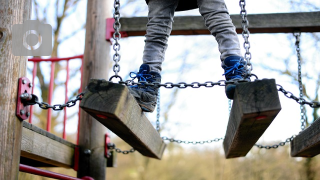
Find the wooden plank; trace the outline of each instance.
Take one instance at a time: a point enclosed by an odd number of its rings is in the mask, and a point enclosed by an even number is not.
[[[112,16],[112,8],[109,0],[87,0],[87,10],[86,29],[85,46],[83,63],[82,84],[82,93],[91,78],[95,78],[108,77],[108,69],[110,69],[112,64],[110,58],[110,43],[103,40],[105,37],[104,31],[106,26],[105,19]],[[79,168],[77,173],[77,177],[80,178],[87,176],[97,180],[106,180],[106,159],[104,156],[105,134],[108,130],[88,114],[81,110],[80,113],[79,144],[80,149]],[[86,154],[86,152],[90,149],[91,154]]]
[[[0,180],[11,180],[18,179],[21,140],[22,134],[22,125],[20,120],[16,117],[16,113],[15,111],[17,99],[18,79],[26,75],[27,63],[27,56],[14,56],[12,53],[12,28],[14,24],[21,24],[25,21],[30,19],[32,4],[31,0],[0,0],[0,73],[0,90],[1,94],[0,99],[0,169]]]
[[[235,90],[234,98],[230,116],[225,138],[223,144],[226,158],[233,158],[238,157],[245,156],[268,127],[281,109],[278,93],[274,79],[265,80],[259,80],[252,82],[238,84]]]
[[[52,134],[34,126],[32,128],[24,126],[22,130],[21,152],[21,156],[28,159],[34,160],[41,163],[39,165],[42,163],[50,165],[59,167],[72,168],[73,166],[74,152],[74,147],[76,146]],[[26,161],[29,162],[33,161]]]
[[[287,13],[261,14],[248,14],[249,25],[249,29],[250,33],[291,33],[295,31],[308,32],[320,32],[320,11],[316,12]],[[173,29],[170,35],[197,35],[210,34],[204,23],[203,16],[178,16],[174,18]],[[120,18],[121,27],[121,31],[125,31],[129,36],[144,36],[146,31],[147,17],[133,17],[129,18]],[[236,28],[237,33],[242,33],[241,19],[240,15],[231,15],[231,18]]]
[[[313,124],[303,131],[296,136],[291,143],[291,156],[294,157],[313,157],[319,154],[320,152],[320,118],[319,117]]]
[[[137,103],[135,99],[130,93],[126,86],[109,82],[105,80],[92,79],[87,87],[87,91],[81,102],[80,107],[120,137],[143,155],[149,157],[161,159],[164,150],[166,145],[158,133],[146,117]]]

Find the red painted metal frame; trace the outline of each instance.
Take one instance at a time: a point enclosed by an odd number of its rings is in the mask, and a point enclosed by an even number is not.
[[[79,132],[80,126],[80,114],[81,112],[80,107],[80,103],[79,103],[78,120],[78,125],[77,130],[78,128],[77,135],[77,139],[76,143],[78,146],[79,142],[79,136],[80,130]],[[78,93],[81,93],[82,91],[82,81],[83,65],[83,57],[82,55],[81,60],[82,62],[80,70],[80,81],[81,79],[80,83],[80,87]]]
[[[34,83],[35,85],[34,81],[37,73],[37,62],[33,62],[34,64],[33,70],[32,73],[32,88],[31,92],[33,95],[34,89]],[[32,123],[33,111],[33,106],[30,106],[30,112],[29,123]]]
[[[31,93],[33,94],[34,86],[34,80],[37,73],[37,63],[42,62],[51,62],[51,73],[49,87],[48,100],[47,100],[50,105],[52,102],[53,91],[54,81],[54,66],[55,62],[63,61],[67,61],[67,68],[66,66],[67,75],[66,79],[65,102],[69,101],[67,96],[68,90],[68,84],[70,71],[69,66],[69,60],[76,59],[81,59],[81,63],[82,61],[83,63],[83,55],[79,55],[77,56],[62,58],[51,58],[47,59],[37,58],[31,58],[27,60],[30,61],[34,63],[34,65],[32,75],[32,84],[33,84]],[[47,125],[46,129],[49,133],[51,129],[51,119],[52,109],[48,109],[47,118]],[[66,108],[64,108],[63,132],[63,138],[66,139],[66,127],[67,115]],[[81,92],[82,86],[82,63],[81,64],[81,76],[79,93]],[[31,106],[29,122],[32,123],[32,113],[33,109]],[[78,130],[77,137],[77,145],[78,143],[79,131]],[[80,109],[79,112],[79,117],[78,122],[80,122]],[[78,128],[79,130],[79,126],[78,124]]]
[[[17,101],[16,112],[16,116],[21,120],[27,120],[30,115],[30,110],[29,106],[24,106],[24,105],[21,100],[20,96],[24,93],[32,94],[31,93],[31,84],[29,79],[25,77],[20,77],[18,81],[18,88]]]
[[[65,104],[68,100],[68,89],[69,73],[69,60],[67,60],[66,73],[67,71],[66,75],[65,90]],[[66,139],[66,129],[67,113],[67,108],[64,108],[64,113],[63,128],[63,139]]]
[[[94,180],[93,178],[86,176],[81,178],[77,178],[61,174],[45,170],[29,166],[21,164],[19,166],[19,170],[22,172],[24,172],[28,173],[42,176],[52,178],[64,180]]]
[[[28,59],[28,61],[37,62],[55,62],[67,60],[76,59],[82,59],[83,57],[83,55],[79,55],[77,56],[62,58],[51,58],[47,59],[37,58],[32,58]]]
[[[106,32],[105,36],[106,40],[110,42],[111,44],[111,39],[113,38],[114,30],[113,25],[115,21],[114,18],[107,18],[106,21]],[[121,37],[128,37],[128,34],[124,31],[120,31]]]

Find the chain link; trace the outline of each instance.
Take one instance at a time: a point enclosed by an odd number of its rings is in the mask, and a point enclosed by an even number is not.
[[[113,45],[113,49],[115,52],[115,54],[113,56],[113,60],[115,63],[113,67],[113,70],[115,74],[115,77],[121,77],[117,74],[120,72],[120,67],[119,62],[121,58],[120,54],[119,53],[120,49],[120,45],[119,41],[121,38],[120,30],[121,26],[120,21],[120,0],[114,0],[114,12],[113,16],[114,20],[115,20],[113,25],[114,31],[113,37],[114,41],[115,41]]]
[[[300,45],[300,40],[301,32],[295,32],[294,35],[296,39],[295,45],[296,47],[297,56],[298,68],[298,74],[299,90],[300,94],[299,95],[300,98],[298,99],[302,100],[303,98],[303,86],[302,82],[301,67],[301,62]],[[306,110],[304,105],[302,104],[300,104],[300,110],[301,120],[300,118],[301,126],[301,130],[304,130],[306,126]]]
[[[283,146],[287,143],[291,142],[295,137],[295,135],[291,136],[289,139],[288,137],[285,141],[278,143],[280,144],[270,145],[272,146],[266,145],[266,146],[257,144],[253,145],[261,149],[270,149],[274,148],[272,149],[277,149],[278,147]]]
[[[232,104],[232,100],[230,99],[228,99],[228,103],[229,107],[228,106],[229,116],[231,114]]]
[[[246,66],[248,76],[249,75],[251,75],[251,72],[253,69],[251,62],[251,58],[252,56],[249,50],[250,48],[250,43],[248,39],[250,34],[249,29],[248,31],[249,23],[249,22],[247,18],[247,12],[245,8],[246,4],[246,1],[244,0],[240,0],[239,5],[241,8],[240,14],[242,18],[242,29],[243,27],[242,37],[244,38],[244,42],[243,46],[246,52],[245,53],[244,57],[247,63]]]
[[[166,136],[162,137],[163,140],[167,140],[168,141],[177,143],[182,144],[182,143],[185,144],[191,144],[195,145],[200,144],[205,144],[209,143],[218,142],[224,139],[225,138],[216,138],[212,140],[200,141],[193,141],[177,140],[172,138],[164,137]]]
[[[156,128],[157,132],[160,133],[160,89],[158,90],[157,101],[157,113]]]
[[[117,146],[113,143],[108,143],[107,145],[109,150],[114,150],[118,153],[121,153],[127,155],[127,154],[135,152],[135,150],[136,149],[132,148],[129,150],[122,150],[116,147]]]
[[[204,83],[195,82],[188,84],[184,82],[180,82],[176,84],[171,82],[162,83],[149,83],[146,81],[135,82],[131,80],[126,80],[128,81],[119,81],[119,84],[124,84],[122,85],[130,86],[134,85],[143,86],[148,87],[146,86],[159,88],[161,87],[168,88],[166,89],[171,89],[175,87],[182,89],[184,89],[188,87],[195,88],[205,87],[210,88],[216,86],[225,86],[228,84],[236,84],[237,82],[230,81],[220,80],[217,82],[208,81]],[[246,80],[239,80],[238,83],[245,82],[249,82]]]
[[[59,111],[64,109],[62,108],[69,107],[67,108],[72,107],[76,105],[76,102],[82,100],[83,97],[85,93],[83,92],[76,96],[76,99],[70,100],[68,101],[64,104],[59,104],[51,105],[45,102],[40,102],[38,101],[38,97],[33,94],[32,95],[32,96],[36,97],[27,102],[28,105],[33,105],[38,104],[38,106],[42,109],[50,109],[50,108],[54,110],[55,111]]]
[[[312,108],[319,108],[320,106],[320,102],[309,102],[307,101],[303,98],[301,98],[301,99],[293,95],[294,94],[289,91],[286,91],[281,85],[277,84],[278,90],[279,91],[283,93],[287,98],[295,100],[298,104],[303,105],[307,104],[308,105]]]

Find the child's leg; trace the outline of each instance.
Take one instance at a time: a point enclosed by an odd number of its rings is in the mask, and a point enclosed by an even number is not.
[[[130,73],[131,78],[138,78],[139,82],[142,81],[146,81],[149,83],[161,83],[161,74],[160,76],[162,62],[164,61],[165,53],[167,45],[168,38],[171,32],[174,12],[178,4],[178,0],[149,0],[148,6],[149,10],[148,18],[147,31],[144,50],[143,57],[143,63],[140,67],[139,72],[135,73]],[[130,93],[135,97],[142,110],[146,112],[153,112],[157,102],[157,96],[159,88],[148,86],[130,86],[129,89]]]
[[[239,39],[235,31],[235,27],[233,25],[226,6],[224,0],[198,0],[199,11],[204,18],[205,19],[205,23],[211,33],[216,39],[218,43],[219,49],[221,54],[220,58],[222,62],[222,67],[225,72],[224,74],[227,81],[233,81],[235,84],[228,84],[225,89],[227,97],[232,100],[233,98],[236,85],[236,83],[246,81],[250,81],[249,76],[248,78],[246,67],[246,63],[241,55]]]
[[[147,64],[151,67],[151,71],[160,73],[161,69],[161,65],[164,60],[166,48],[167,48],[167,44],[168,38],[171,32],[174,14],[174,12],[178,4],[178,0],[150,0],[148,4],[149,11],[148,15],[147,34],[145,35],[146,39],[145,40],[145,44],[143,56],[143,64]]]
[[[205,23],[211,33],[216,39],[218,43],[219,47],[221,61],[225,60],[228,56],[241,56],[240,45],[238,37],[235,31],[235,27],[233,25],[226,6],[224,0],[198,0],[199,11],[204,18],[205,19]]]

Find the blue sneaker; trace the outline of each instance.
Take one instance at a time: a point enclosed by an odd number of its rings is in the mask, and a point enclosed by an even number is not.
[[[130,92],[136,99],[141,108],[144,112],[153,112],[157,103],[157,98],[158,90],[159,88],[149,86],[137,85],[133,85],[135,86],[130,86],[128,87]],[[135,73],[134,72],[130,72],[130,77],[134,79],[131,80],[133,80],[137,78],[138,82],[159,83],[161,82],[161,76],[159,73],[150,71],[150,66],[146,64],[142,64],[140,67],[139,72]]]
[[[225,91],[226,95],[229,99],[233,99],[234,97],[234,93],[236,85],[237,84],[240,82],[250,82],[250,78],[248,77],[247,76],[246,63],[242,57],[236,56],[229,56],[231,57],[227,57],[222,63],[222,67],[225,71],[225,73],[224,74],[227,82],[233,82],[233,84],[227,84],[225,88]]]

